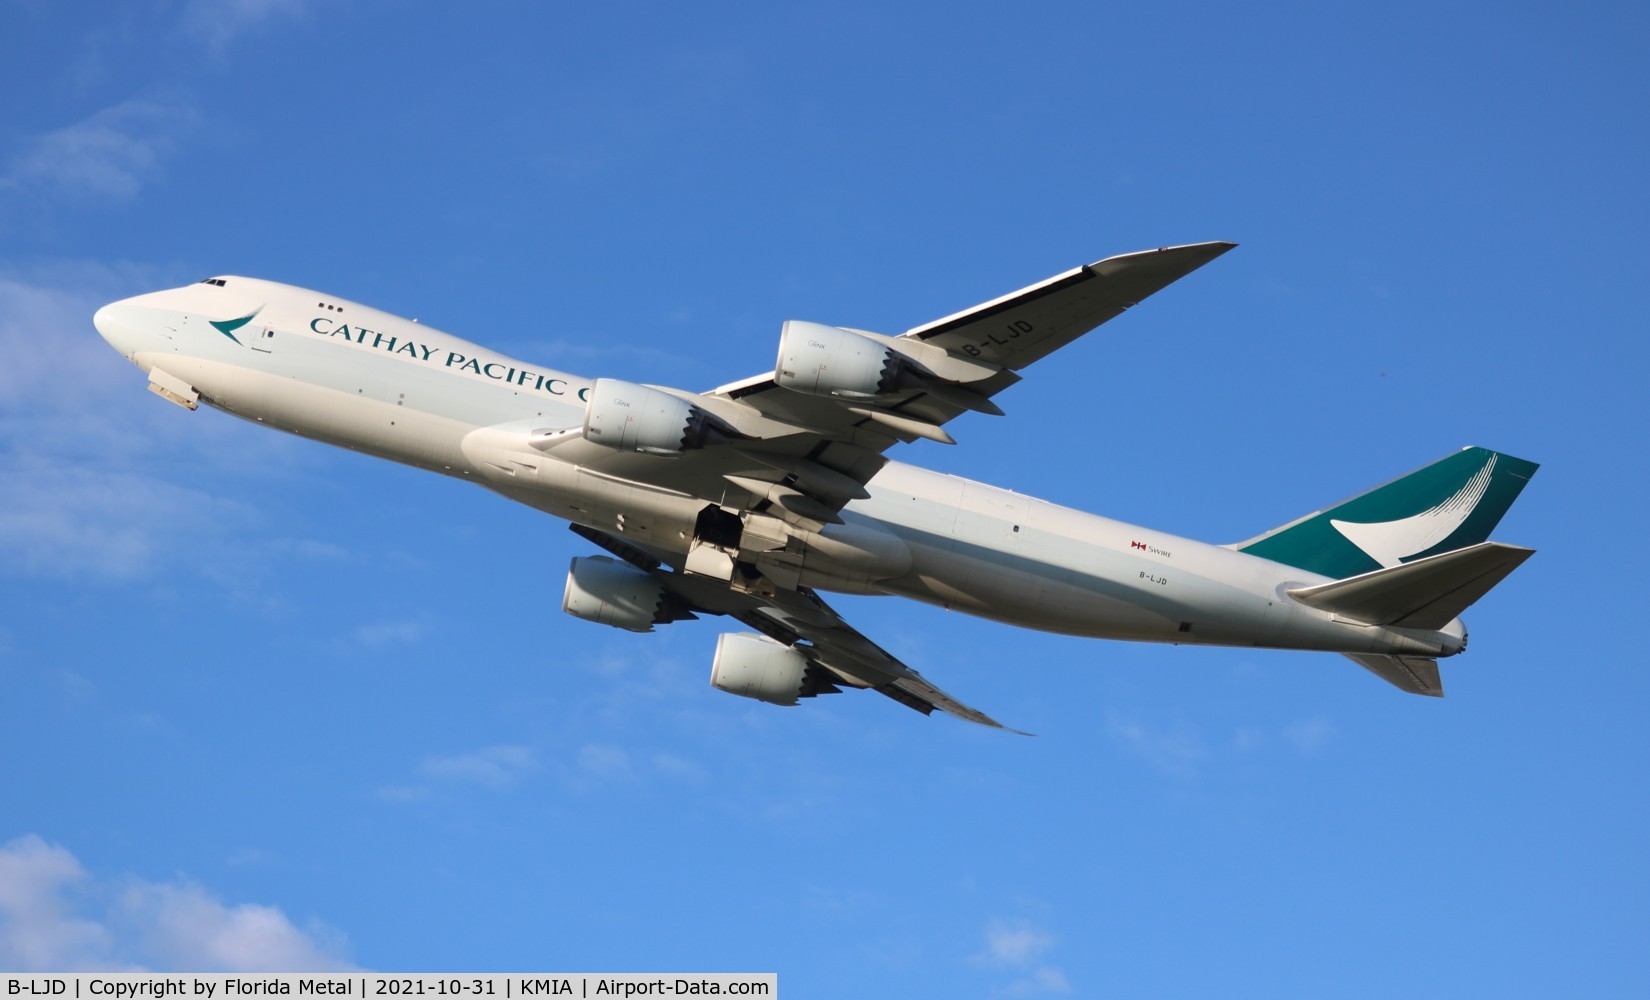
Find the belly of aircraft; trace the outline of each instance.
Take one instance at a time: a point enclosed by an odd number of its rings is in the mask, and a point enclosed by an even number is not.
[[[894,464],[873,483],[873,499],[853,506],[905,540],[913,555],[911,571],[878,584],[881,590],[1002,622],[1070,635],[1179,643],[1261,645],[1288,644],[1287,627],[1294,610],[1271,592],[1269,582],[1243,576],[1258,562],[1220,548],[1135,527],[970,481]]]

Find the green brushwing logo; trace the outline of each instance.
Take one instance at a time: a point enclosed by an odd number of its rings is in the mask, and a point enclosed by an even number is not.
[[[261,306],[252,313],[240,318],[222,321],[209,321],[211,325],[224,335],[239,345],[242,343],[235,335],[234,331],[238,330],[251,321],[262,310]]]
[[[1237,546],[1238,550],[1338,580],[1486,541],[1538,467],[1535,463],[1473,446],[1325,510],[1319,511]]]

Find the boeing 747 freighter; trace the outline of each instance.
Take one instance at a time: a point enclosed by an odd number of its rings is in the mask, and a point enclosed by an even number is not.
[[[1488,537],[1538,466],[1482,447],[1465,449],[1367,492],[1235,545],[1183,539],[888,459],[894,445],[921,440],[954,443],[945,425],[966,412],[1001,415],[996,399],[1032,365],[1233,247],[1217,241],[1110,257],[895,336],[798,320],[784,323],[773,369],[704,393],[575,375],[505,356],[430,327],[327,294],[260,279],[226,276],[108,304],[93,319],[103,337],[147,375],[152,392],[192,411],[202,402],[267,426],[466,480],[560,518],[603,553],[572,559],[562,609],[586,620],[638,632],[703,614],[731,616],[751,631],[722,634],[713,655],[711,683],[723,691],[783,706],[846,688],[873,689],[909,707],[997,727],[851,627],[819,595],[820,591],[903,596],[1022,627],[1089,637],[1175,643],[1319,650],[1343,654],[1405,692],[1442,695],[1437,661],[1466,649],[1461,613],[1533,553]]]

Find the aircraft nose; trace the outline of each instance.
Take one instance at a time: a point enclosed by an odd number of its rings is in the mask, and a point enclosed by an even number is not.
[[[93,324],[103,338],[107,341],[112,341],[114,337],[114,314],[112,305],[106,305],[95,312],[93,318]]]
[[[131,300],[123,300],[103,306],[96,311],[92,319],[94,327],[107,342],[124,356],[131,360],[138,349],[139,329],[134,307],[129,304]]]

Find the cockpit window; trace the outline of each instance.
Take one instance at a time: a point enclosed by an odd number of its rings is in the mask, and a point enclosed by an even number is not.
[[[203,279],[198,283],[211,285],[219,287],[226,287],[226,280],[222,278],[209,278],[207,279]]]

